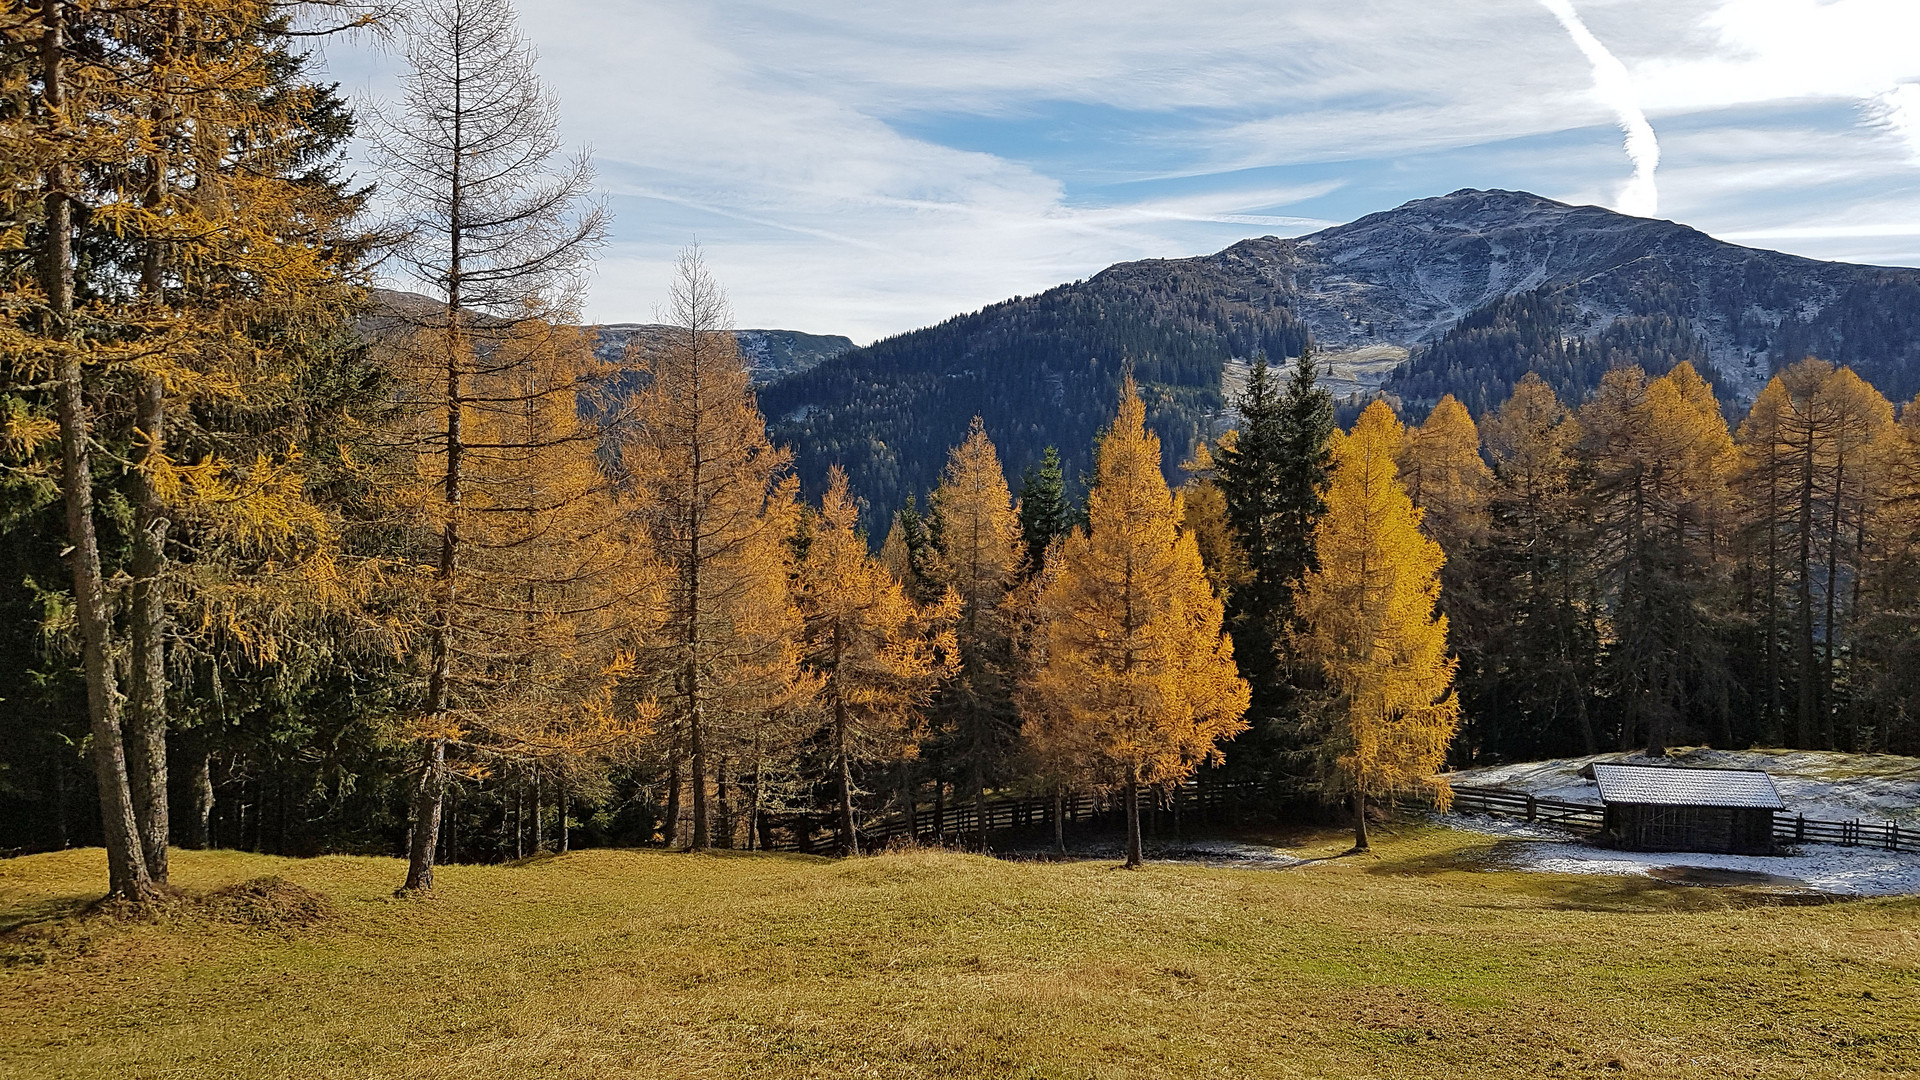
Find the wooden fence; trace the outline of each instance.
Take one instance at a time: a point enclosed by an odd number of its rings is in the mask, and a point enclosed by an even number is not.
[[[1529,821],[1556,825],[1578,831],[1600,832],[1604,825],[1604,808],[1599,805],[1546,798],[1507,789],[1452,784],[1454,810],[1468,812],[1519,817]]]
[[[857,829],[861,850],[878,850],[905,838],[927,843],[974,842],[982,835],[979,810],[984,809],[986,835],[1044,827],[1050,835],[1056,803],[1053,796],[989,796],[979,808],[971,799],[942,806],[917,806],[910,828],[903,811],[861,821]],[[1141,813],[1169,815],[1176,830],[1185,816],[1207,818],[1246,793],[1233,785],[1206,784],[1191,780],[1169,792],[1142,791]],[[838,849],[838,817],[830,814],[785,816],[774,820],[771,850],[827,853]],[[1125,811],[1119,796],[1068,792],[1058,803],[1064,824],[1098,821],[1113,825]]]
[[[1920,852],[1920,828],[1904,827],[1892,822],[1856,821],[1839,822],[1808,819],[1803,816],[1787,817],[1777,814],[1774,820],[1774,833],[1776,840],[1794,843],[1822,843],[1853,847],[1864,846],[1899,852]]]
[[[1604,808],[1597,804],[1550,799],[1508,789],[1455,785],[1453,810],[1521,818],[1597,834],[1604,828]],[[1899,852],[1920,852],[1920,828],[1904,827],[1892,822],[1858,821],[1830,821],[1775,814],[1774,835],[1777,841],[1796,844],[1821,843],[1852,847],[1870,847]]]
[[[1517,818],[1596,836],[1604,829],[1605,811],[1601,804],[1554,799],[1510,789],[1453,784],[1453,811]],[[877,850],[910,835],[915,841],[935,843],[976,841],[982,834],[975,803],[966,800],[941,807],[917,806],[911,827],[901,812],[863,821],[858,830],[861,850]],[[1875,821],[1831,821],[1775,814],[1774,839],[1786,844],[1818,843],[1920,853],[1920,828]],[[1168,793],[1143,793],[1142,813],[1170,814],[1176,830],[1185,816],[1208,820],[1250,793],[1236,785],[1202,784],[1192,780]],[[1000,834],[1023,829],[1052,829],[1055,800],[1049,796],[993,796],[984,801],[986,834]],[[779,818],[773,824],[772,850],[827,853],[838,849],[837,819],[830,814]],[[1117,797],[1074,792],[1060,799],[1060,810],[1065,824],[1093,822],[1116,826],[1125,808]],[[1430,809],[1430,804],[1407,803],[1409,809]]]

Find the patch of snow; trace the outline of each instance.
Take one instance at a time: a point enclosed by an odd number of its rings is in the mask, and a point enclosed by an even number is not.
[[[1286,850],[1268,845],[1238,841],[1213,839],[1209,840],[1143,842],[1143,856],[1147,862],[1175,862],[1194,863],[1216,868],[1261,869],[1284,869],[1310,861]],[[1124,839],[1110,835],[1094,839],[1079,838],[1069,847],[1069,857],[1075,859],[1125,859]],[[1051,857],[1053,848],[1049,846],[1018,846],[1006,849],[1001,854],[1019,857]]]
[[[1514,839],[1530,839],[1560,842],[1575,842],[1581,838],[1575,833],[1552,825],[1535,822],[1530,823],[1521,818],[1457,813],[1458,812],[1431,815],[1436,822],[1452,829]]]
[[[1673,751],[1665,762],[1679,766],[1760,770],[1770,774],[1787,807],[1785,815],[1828,821],[1894,822],[1902,826],[1920,826],[1920,758],[1875,754],[1773,750],[1725,751],[1697,748]],[[1505,788],[1568,801],[1598,803],[1597,786],[1578,775],[1590,763],[1662,764],[1637,755],[1606,754],[1583,757],[1480,767],[1447,774],[1455,784]]]
[[[1197,861],[1209,866],[1224,867],[1279,869],[1302,864],[1305,860],[1281,849],[1263,845],[1233,841],[1198,841],[1153,853],[1153,858],[1184,861]]]
[[[1500,853],[1511,868],[1544,873],[1651,876],[1725,884],[1747,883],[1796,886],[1827,893],[1858,896],[1920,894],[1920,855],[1864,848],[1809,845],[1782,856],[1750,856],[1697,853],[1659,853],[1616,851],[1565,841],[1517,843]],[[1660,873],[1664,870],[1695,870],[1723,872],[1719,880]]]

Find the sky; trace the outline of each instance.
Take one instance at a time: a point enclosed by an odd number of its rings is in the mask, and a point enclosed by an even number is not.
[[[1046,0],[519,0],[520,30],[538,54],[539,77],[559,99],[563,140],[590,149],[613,225],[595,270],[585,317],[596,322],[649,321],[663,302],[677,251],[696,240],[732,298],[737,325],[847,335],[862,343],[1095,273],[1118,261],[1208,254],[1249,236],[1295,236],[1461,187],[1517,189],[1681,222],[1735,242],[1827,259],[1920,266],[1920,0]],[[395,96],[405,59],[368,41],[324,43],[319,60],[363,108]]]

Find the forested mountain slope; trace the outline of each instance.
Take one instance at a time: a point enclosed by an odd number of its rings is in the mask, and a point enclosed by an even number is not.
[[[819,363],[854,349],[854,342],[845,336],[812,334],[796,331],[772,329],[742,329],[735,332],[756,381],[763,383],[808,370]],[[412,320],[432,317],[440,305],[420,294],[376,288],[373,292],[373,310],[361,320],[363,331],[375,335]],[[656,324],[619,323],[594,325],[595,350],[602,360],[620,362],[629,346],[663,334],[667,328]]]
[[[973,414],[981,415],[1015,476],[1048,445],[1059,446],[1072,473],[1085,473],[1092,436],[1112,409],[1123,361],[1132,361],[1149,399],[1150,421],[1167,445],[1170,470],[1223,405],[1221,381],[1247,357],[1292,355],[1309,340],[1329,362],[1339,391],[1385,391],[1417,416],[1443,393],[1453,392],[1478,413],[1499,404],[1524,372],[1537,368],[1564,396],[1582,398],[1610,366],[1637,362],[1656,375],[1688,359],[1718,384],[1730,407],[1744,407],[1772,370],[1812,353],[1853,367],[1896,401],[1920,392],[1920,271],[1825,262],[1729,244],[1682,225],[1569,205],[1520,192],[1466,190],[1415,202],[1302,238],[1252,238],[1211,256],[1119,264],[1081,282],[1005,302],[842,355],[766,387],[761,400],[779,440],[793,444],[807,484],[817,488],[830,464],[843,463],[879,521],[910,494],[926,491]]]

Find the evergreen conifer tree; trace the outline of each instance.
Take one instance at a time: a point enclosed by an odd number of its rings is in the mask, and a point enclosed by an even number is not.
[[[1029,578],[1039,573],[1044,564],[1045,554],[1052,542],[1071,531],[1074,519],[1073,508],[1066,495],[1063,470],[1057,448],[1050,446],[1045,449],[1041,463],[1024,471],[1019,500],[1019,524],[1025,552],[1022,575]]]
[[[1243,422],[1230,442],[1224,442],[1215,458],[1214,478],[1225,498],[1227,519],[1246,567],[1228,599],[1228,617],[1241,674],[1252,687],[1250,755],[1269,776],[1286,739],[1282,731],[1294,692],[1281,654],[1293,617],[1295,591],[1303,575],[1315,568],[1314,527],[1321,513],[1330,465],[1329,441],[1334,430],[1331,395],[1319,387],[1310,351],[1303,351],[1284,389],[1278,387],[1263,357],[1257,360],[1239,406]]]

